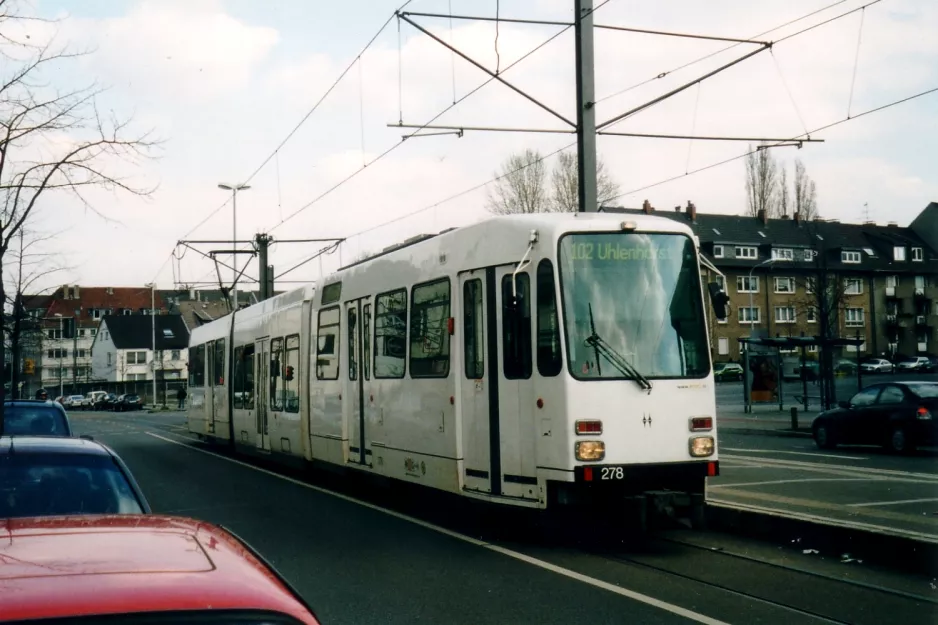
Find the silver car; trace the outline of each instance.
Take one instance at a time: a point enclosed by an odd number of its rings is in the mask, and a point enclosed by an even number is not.
[[[894,365],[890,361],[883,359],[871,359],[861,364],[861,368],[864,373],[890,373],[894,371]]]

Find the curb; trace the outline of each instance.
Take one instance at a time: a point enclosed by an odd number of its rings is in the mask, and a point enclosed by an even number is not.
[[[788,429],[770,429],[748,428],[742,428],[724,427],[721,429],[718,425],[718,430],[727,433],[731,433],[747,435],[762,435],[789,438],[811,438],[813,434],[809,431],[795,431]]]

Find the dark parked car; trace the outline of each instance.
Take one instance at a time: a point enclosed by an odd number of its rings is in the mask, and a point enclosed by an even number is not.
[[[129,411],[142,409],[143,403],[140,397],[134,394],[123,395],[117,407],[117,411]]]
[[[12,400],[4,402],[4,410],[2,435],[9,436],[19,436],[23,435],[38,436],[57,436],[68,437],[72,436],[70,425],[65,409],[61,404],[51,401],[29,400]]]
[[[848,401],[841,401],[838,408],[820,413],[812,426],[815,443],[822,448],[832,448],[840,444],[872,444],[881,445],[897,453],[905,453],[914,450],[916,446],[935,444],[938,438],[938,382],[924,382],[911,381],[874,384],[860,391]]]
[[[82,438],[2,436],[0,440],[0,518],[51,516],[79,514],[150,514],[150,507],[129,470],[115,452],[102,443]]]

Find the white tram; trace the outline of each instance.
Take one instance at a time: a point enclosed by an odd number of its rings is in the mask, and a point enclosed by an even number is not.
[[[322,462],[504,504],[536,508],[608,503],[653,493],[702,504],[707,476],[718,475],[714,389],[698,248],[690,228],[671,220],[651,216],[578,213],[495,217],[477,224],[409,241],[326,277],[321,286],[296,289],[237,312],[191,332],[188,428],[195,434],[285,462]]]

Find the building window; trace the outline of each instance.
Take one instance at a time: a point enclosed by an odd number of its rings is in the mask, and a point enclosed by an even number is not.
[[[847,250],[841,252],[841,261],[844,263],[857,264],[861,262],[861,253],[858,251],[845,251]]]
[[[923,253],[923,248],[919,247],[912,247],[912,261],[919,262],[923,261],[924,256]]]
[[[718,284],[721,291],[726,293],[725,277],[721,275],[714,276],[714,281]]]
[[[794,250],[790,248],[776,248],[772,250],[772,259],[777,260],[790,261],[794,260]]]
[[[728,355],[729,349],[729,342],[727,337],[718,337],[718,355]]]
[[[759,293],[759,276],[737,276],[737,293]]]
[[[864,312],[863,308],[846,308],[845,323],[847,327],[856,327],[864,325]]]
[[[923,295],[926,287],[926,280],[925,276],[915,276],[914,281],[915,295]]]
[[[86,330],[84,329],[78,329],[78,337],[81,338],[85,337],[86,333]]]
[[[90,330],[90,335],[93,337],[97,335],[97,329],[93,328],[91,329]]]
[[[374,367],[373,367],[375,379],[386,378],[403,378],[406,366],[407,300],[406,288],[380,295],[376,298],[375,313]]]
[[[738,310],[738,317],[741,324],[755,324],[760,323],[761,320],[759,307],[740,307]]]
[[[715,258],[724,258],[724,245],[714,245],[713,254]]]
[[[483,304],[482,285],[480,279],[473,279],[465,282],[463,287],[464,315],[463,327],[464,341],[465,370],[467,379],[481,379],[484,374],[484,355]]]
[[[757,248],[752,246],[736,246],[734,250],[736,258],[741,259],[756,259],[758,256],[757,252]]]
[[[795,293],[795,282],[794,278],[788,277],[775,277],[775,293]]]
[[[86,356],[86,349],[77,349],[78,353],[77,357],[80,358],[85,358]]]
[[[448,278],[416,286],[411,291],[410,338],[410,374],[412,378],[444,378],[448,376],[450,361],[450,335],[448,329],[450,310],[450,283]]]
[[[172,360],[176,361],[180,359],[180,350],[171,350],[171,360]]]
[[[894,246],[894,261],[906,261],[906,248],[903,246]]]
[[[844,280],[844,284],[845,294],[850,295],[858,295],[863,293],[863,283],[861,279],[855,278],[848,278]]]
[[[817,323],[817,313],[816,308],[812,306],[807,308],[806,313],[806,321],[809,323]]]
[[[58,329],[51,329],[49,330],[48,331],[48,338],[57,340],[62,338],[61,331]]]
[[[794,307],[775,307],[775,322],[784,324],[795,323],[796,319],[796,313]]]
[[[554,274],[551,260],[545,259],[538,264],[536,276],[537,298],[537,366],[539,374],[545,377],[557,376],[562,369],[562,361],[560,345],[560,332],[554,283]]]
[[[320,310],[318,318],[316,369],[317,380],[338,380],[339,368],[339,356],[338,352],[340,328],[340,311],[338,307],[333,307],[326,309]],[[401,362],[403,358],[403,352],[400,357]],[[400,369],[403,370],[403,362]]]
[[[506,379],[529,379],[532,372],[531,336],[530,283],[527,272],[522,272],[516,275],[516,293],[517,305],[514,312],[509,313],[508,306],[512,296],[512,275],[505,275],[502,280],[502,319],[503,372]]]
[[[815,254],[814,250],[810,249],[806,249],[803,251],[803,255],[804,261],[811,262],[814,258]]]
[[[896,288],[898,283],[898,276],[894,275],[886,276],[886,288]]]

